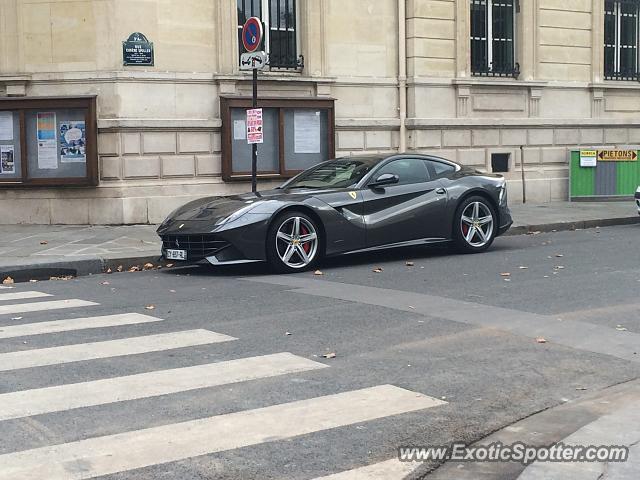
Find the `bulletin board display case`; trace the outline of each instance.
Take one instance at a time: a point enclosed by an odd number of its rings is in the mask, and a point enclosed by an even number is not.
[[[258,106],[263,112],[263,142],[258,145],[257,176],[262,179],[287,179],[316,164],[335,157],[335,129],[334,98],[290,98],[272,97],[258,99]],[[222,135],[222,176],[225,181],[247,181],[251,179],[251,146],[247,140],[247,109],[252,108],[252,99],[248,97],[221,96]]]
[[[82,97],[50,97],[0,98],[0,188],[40,186],[54,187],[75,186],[93,186],[98,184],[96,96],[84,96]]]

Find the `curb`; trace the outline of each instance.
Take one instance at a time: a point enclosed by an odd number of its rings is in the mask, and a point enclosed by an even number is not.
[[[115,270],[121,265],[125,271],[134,266],[142,267],[144,264],[149,263],[164,265],[164,262],[160,262],[160,255],[146,255],[138,257],[106,258],[95,257],[80,259],[72,259],[64,261],[42,262],[2,267],[0,265],[0,281],[7,277],[11,277],[16,283],[25,282],[32,280],[48,280],[53,276],[70,276],[77,277],[104,273],[109,269]]]
[[[560,222],[537,225],[522,225],[513,227],[504,234],[504,236],[510,236],[525,235],[535,232],[550,233],[548,232],[569,231],[580,230],[600,227],[604,227],[625,225],[640,224],[640,214],[639,216],[602,219],[584,220],[578,221]]]

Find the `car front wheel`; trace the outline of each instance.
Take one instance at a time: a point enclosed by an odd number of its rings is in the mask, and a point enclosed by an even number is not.
[[[497,216],[493,207],[484,197],[474,196],[463,201],[459,206],[456,212],[454,223],[454,240],[458,248],[462,251],[468,253],[476,253],[481,252],[489,248],[495,238],[497,226],[496,223]]]
[[[321,240],[319,227],[314,220],[304,213],[296,211],[288,211],[279,216],[272,224],[269,229],[267,241],[267,256],[270,266],[275,270],[282,273],[291,273],[308,269],[316,265],[321,254]]]

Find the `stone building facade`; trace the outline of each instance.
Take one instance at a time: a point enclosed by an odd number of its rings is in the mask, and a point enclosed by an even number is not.
[[[89,223],[100,224],[157,223],[175,207],[194,198],[249,190],[248,182],[222,180],[223,120],[220,97],[246,96],[251,92],[250,74],[239,70],[238,28],[240,9],[253,1],[276,17],[277,4],[286,10],[295,1],[295,52],[302,60],[293,68],[275,68],[260,75],[260,96],[335,100],[334,143],[336,155],[405,151],[433,153],[483,170],[506,169],[511,202],[521,201],[522,168],[526,179],[528,200],[543,202],[567,199],[568,150],[580,146],[627,146],[640,144],[640,86],[634,63],[623,56],[630,51],[637,57],[638,49],[604,27],[620,7],[618,30],[638,9],[633,0],[0,0],[0,96],[23,97],[97,95],[98,186],[81,188],[0,186],[0,223]],[[123,66],[122,43],[133,32],[143,32],[155,45],[154,67]],[[506,70],[492,72],[486,56],[504,62],[504,48],[511,51]],[[261,180],[261,189],[277,184],[280,179]]]

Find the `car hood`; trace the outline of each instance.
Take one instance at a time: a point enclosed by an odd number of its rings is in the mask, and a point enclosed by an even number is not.
[[[189,222],[198,221],[214,223],[231,215],[245,208],[253,210],[259,205],[269,202],[294,202],[299,203],[317,195],[323,193],[335,192],[337,190],[301,189],[290,190],[274,189],[266,191],[221,197],[208,197],[189,202],[172,213],[164,223],[177,222]]]

